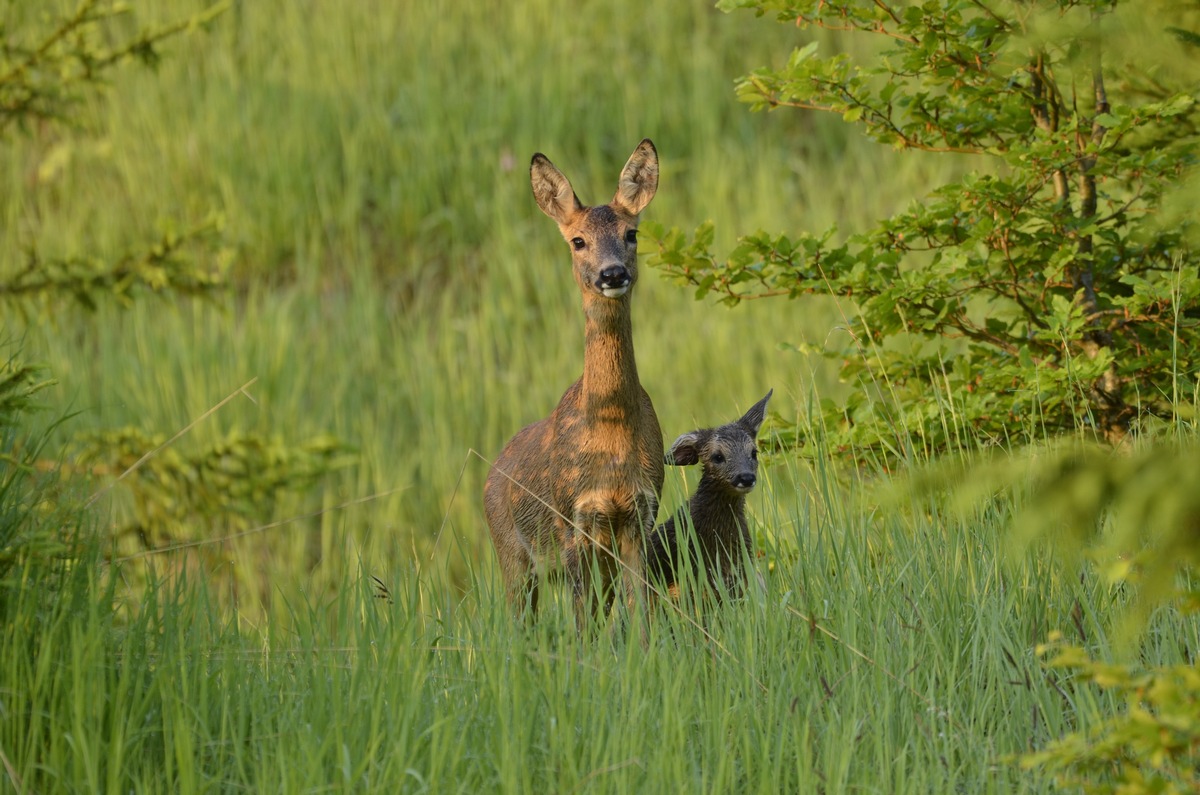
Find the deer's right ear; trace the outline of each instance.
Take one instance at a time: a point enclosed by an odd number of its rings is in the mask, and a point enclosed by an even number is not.
[[[692,431],[682,435],[675,440],[665,457],[666,465],[683,466],[690,466],[700,462],[699,453],[702,442],[702,438],[698,431]]]
[[[582,207],[566,177],[541,153],[536,153],[532,158],[530,170],[531,185],[535,199],[540,209],[560,225],[565,225]]]

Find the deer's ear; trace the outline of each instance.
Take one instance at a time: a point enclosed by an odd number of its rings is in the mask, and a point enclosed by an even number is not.
[[[738,424],[751,433],[755,437],[765,418],[766,405],[773,394],[773,388],[762,399],[753,406],[738,420]]]
[[[689,466],[700,462],[699,454],[703,441],[702,433],[698,431],[690,431],[677,438],[665,456],[666,465],[683,466]]]
[[[618,189],[612,203],[630,215],[637,216],[650,202],[657,190],[659,174],[659,164],[657,152],[652,142],[647,138],[638,145],[621,172]]]
[[[561,226],[566,225],[571,218],[583,208],[566,177],[541,153],[536,153],[532,158],[530,170],[530,179],[535,200],[541,210]]]

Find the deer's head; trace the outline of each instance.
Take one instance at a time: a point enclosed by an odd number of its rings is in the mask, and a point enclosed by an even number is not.
[[[585,297],[592,296],[616,300],[628,295],[637,279],[637,233],[638,217],[654,196],[658,183],[658,159],[655,147],[649,139],[644,139],[635,150],[622,170],[616,194],[609,204],[595,207],[583,206],[566,178],[541,152],[533,156],[530,173],[534,197],[542,211],[554,220],[571,249],[576,280]]]

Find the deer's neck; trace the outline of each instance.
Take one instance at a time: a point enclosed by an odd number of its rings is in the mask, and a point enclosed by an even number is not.
[[[730,492],[714,478],[705,473],[689,503],[692,517],[703,544],[719,543],[725,550],[732,552],[750,541],[745,516],[745,496]]]
[[[640,404],[640,386],[633,347],[630,303],[628,298],[618,301],[596,298],[585,300],[585,358],[582,384],[585,414],[590,421],[610,422],[633,421]]]

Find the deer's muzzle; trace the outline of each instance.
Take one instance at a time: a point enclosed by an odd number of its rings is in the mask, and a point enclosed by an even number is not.
[[[632,278],[628,269],[623,265],[611,265],[602,269],[595,283],[596,288],[602,292],[606,297],[614,298],[626,294],[631,284]]]
[[[748,492],[753,489],[756,483],[756,475],[752,473],[743,473],[736,476],[732,481],[734,488],[743,493]]]

